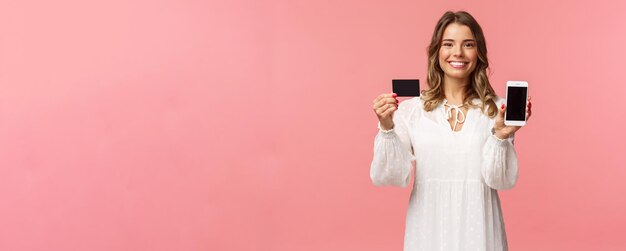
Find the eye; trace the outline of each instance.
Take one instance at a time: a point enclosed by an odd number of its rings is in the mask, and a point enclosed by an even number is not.
[[[448,42],[445,42],[441,44],[443,45],[441,46],[446,47],[452,47],[452,43]]]
[[[466,43],[464,46],[467,48],[474,48],[475,46],[475,44],[473,43]]]

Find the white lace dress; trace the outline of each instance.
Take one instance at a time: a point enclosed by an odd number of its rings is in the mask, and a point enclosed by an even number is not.
[[[375,138],[373,159],[370,171],[372,182],[378,186],[388,185],[406,187],[409,183],[413,164],[415,165],[414,180],[406,220],[404,247],[405,251],[424,250],[507,250],[507,240],[497,190],[512,188],[516,183],[518,174],[517,157],[513,145],[513,136],[505,140],[500,140],[493,136],[491,130],[495,121],[484,114],[478,109],[468,109],[462,129],[458,132],[454,132],[447,120],[446,110],[442,104],[429,113],[423,110],[423,101],[419,98],[413,98],[400,103],[399,108],[395,113],[393,118],[395,126],[390,132],[379,131]],[[499,98],[496,102],[499,108],[503,101]]]

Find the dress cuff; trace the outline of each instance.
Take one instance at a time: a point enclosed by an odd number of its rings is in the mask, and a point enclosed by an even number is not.
[[[492,137],[496,139],[497,141],[502,142],[506,141],[506,139],[502,139],[498,137],[494,134],[492,134]]]
[[[496,136],[496,133],[494,128],[491,129],[491,134],[493,138],[494,138],[498,141],[502,143],[503,143],[513,136],[513,134],[511,134],[508,138],[504,139],[502,139]]]
[[[381,128],[380,123],[378,123],[378,126],[379,132],[383,137],[387,138],[391,138],[393,137],[395,133],[394,128],[388,129],[390,130],[385,130]]]
[[[510,137],[506,139],[502,139],[498,138],[495,134],[492,134],[491,137],[491,139],[492,137],[495,143],[495,145],[499,146],[503,146],[507,145],[508,141],[509,142]]]

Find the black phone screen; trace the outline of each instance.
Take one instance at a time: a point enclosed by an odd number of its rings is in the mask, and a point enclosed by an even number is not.
[[[527,87],[523,87],[509,86],[507,92],[506,120],[521,121],[525,120],[526,101],[527,93]]]

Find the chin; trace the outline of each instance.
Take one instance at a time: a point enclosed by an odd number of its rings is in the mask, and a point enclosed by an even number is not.
[[[446,74],[447,77],[453,79],[469,79],[469,76],[472,74]]]

